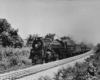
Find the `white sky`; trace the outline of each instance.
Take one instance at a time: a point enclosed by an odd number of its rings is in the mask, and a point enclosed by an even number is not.
[[[60,36],[68,36],[68,35],[72,36],[75,40],[80,42],[81,41],[91,42],[95,44],[96,44],[99,42],[100,42],[100,5],[100,1],[94,0],[95,1],[91,0],[0,0],[0,18],[6,18],[13,28],[17,28],[19,29],[19,33],[21,37],[25,39],[29,34],[38,34],[41,36],[43,36],[47,34],[48,33],[55,33]]]

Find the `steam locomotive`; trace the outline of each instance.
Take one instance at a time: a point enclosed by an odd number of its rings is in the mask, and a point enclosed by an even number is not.
[[[52,41],[52,39],[50,42],[50,39],[46,40],[48,39],[43,40],[43,39],[39,37],[37,38],[33,41],[32,48],[30,52],[30,57],[28,58],[32,59],[32,63],[36,63],[34,64],[38,63],[42,63],[47,62],[45,63],[52,61],[59,60],[57,59],[62,59],[77,55],[81,54],[90,50],[91,49],[86,46],[87,45],[81,44],[76,44],[71,40],[68,39],[64,40],[59,40],[57,39]]]

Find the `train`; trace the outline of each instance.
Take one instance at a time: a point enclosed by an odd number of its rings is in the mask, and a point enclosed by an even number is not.
[[[84,53],[90,50],[91,49],[84,44],[83,43],[79,44],[74,43],[73,41],[69,39],[63,40],[56,39],[54,40],[47,39],[43,39],[40,37],[39,37],[37,38],[33,41],[32,48],[30,51],[30,54],[29,59],[32,59],[32,63],[34,64],[41,63],[41,64],[45,62],[46,63],[52,61],[58,60],[70,57]]]

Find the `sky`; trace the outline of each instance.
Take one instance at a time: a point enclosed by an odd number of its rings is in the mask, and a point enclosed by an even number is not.
[[[16,29],[18,28],[19,30],[19,34],[24,40],[30,34],[39,34],[40,36],[44,36],[49,33],[54,33],[58,35],[59,37],[64,36],[70,36],[77,42],[82,42],[92,43],[95,45],[100,42],[100,5],[100,1],[98,0],[0,0],[0,18],[4,18],[12,25],[10,26]]]

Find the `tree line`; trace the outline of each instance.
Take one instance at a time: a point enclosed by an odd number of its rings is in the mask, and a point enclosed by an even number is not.
[[[39,36],[40,35],[36,34],[31,35],[31,34],[24,40],[26,40],[26,44],[24,41],[20,36],[18,33],[18,29],[16,29],[12,28],[10,23],[5,19],[0,19],[0,45],[4,46],[2,47],[8,47],[6,46],[10,47],[14,47],[14,48],[18,47],[22,48],[20,47],[26,46],[31,47],[33,42],[37,36],[38,38]],[[43,37],[41,38],[46,39],[51,39],[49,40],[53,41],[55,36],[57,35],[53,33],[49,33],[47,34]],[[69,37],[64,36],[59,38],[62,40],[69,39],[71,41],[73,42],[71,43],[76,43]]]

